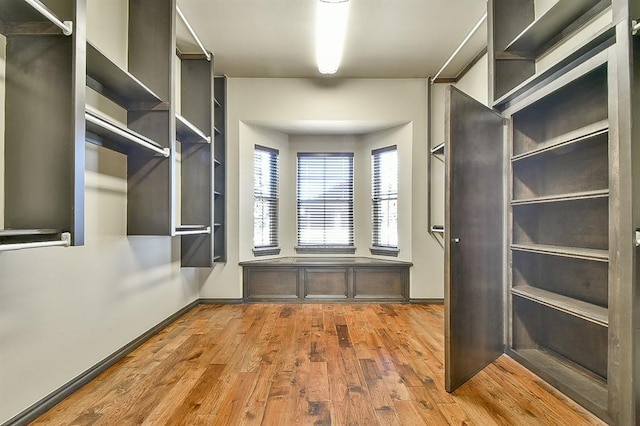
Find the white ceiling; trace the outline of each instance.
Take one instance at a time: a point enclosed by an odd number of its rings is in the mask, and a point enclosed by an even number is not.
[[[434,75],[442,66],[486,11],[486,0],[351,0],[349,24],[342,63],[339,71],[332,78],[423,78]],[[216,74],[234,77],[320,77],[315,65],[314,26],[315,0],[178,0],[178,5],[208,50],[214,53]],[[453,77],[469,63],[486,45],[486,25],[483,25],[441,76]],[[185,53],[197,53],[199,49],[180,20],[177,21],[178,47]]]

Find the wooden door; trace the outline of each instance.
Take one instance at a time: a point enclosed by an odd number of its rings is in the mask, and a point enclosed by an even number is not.
[[[445,388],[450,393],[503,353],[504,347],[503,316],[504,309],[503,282],[503,265],[504,241],[503,237],[504,185],[503,118],[499,115],[452,86],[446,91],[446,108],[445,227]]]

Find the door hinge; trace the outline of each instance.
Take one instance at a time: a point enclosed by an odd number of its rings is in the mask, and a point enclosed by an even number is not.
[[[636,19],[632,20],[632,25],[631,32],[633,36],[637,35],[640,31],[640,19]]]

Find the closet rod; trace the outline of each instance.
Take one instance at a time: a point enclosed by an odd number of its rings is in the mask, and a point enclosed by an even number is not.
[[[202,228],[190,230],[186,229],[180,229],[176,230],[175,235],[178,236],[190,235],[205,234],[211,234],[211,227],[207,226],[206,228]]]
[[[187,20],[185,16],[177,5],[176,6],[176,10],[179,16],[187,28],[198,45],[203,52],[206,57],[207,61],[211,61],[211,53],[208,52],[205,48],[201,41]]]
[[[479,28],[487,19],[487,12],[483,16],[477,23],[470,32],[456,49],[449,58],[435,75],[435,76],[430,79],[430,83],[433,84],[435,81],[459,52],[475,33]]]
[[[27,3],[35,9],[41,14],[62,30],[64,35],[68,36],[72,34],[73,30],[73,21],[62,21],[54,14],[43,4],[38,0],[25,0],[26,4]]]
[[[130,141],[159,154],[166,158],[170,156],[170,148],[162,148],[154,145],[132,134],[128,133],[116,126],[100,118],[93,115],[88,111],[85,114],[85,120],[103,127],[104,128],[111,131],[120,136],[124,137]]]
[[[61,233],[61,240],[26,243],[6,244],[0,244],[0,252],[7,251],[27,249],[35,248],[48,247],[57,247],[55,246],[69,247],[71,242],[71,237],[70,233]]]

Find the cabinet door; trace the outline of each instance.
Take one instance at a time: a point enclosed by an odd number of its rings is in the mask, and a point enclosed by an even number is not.
[[[501,116],[455,88],[450,86],[446,93],[445,242],[445,387],[450,393],[503,353],[504,347],[503,316],[504,307],[503,284],[504,163],[503,120]]]

